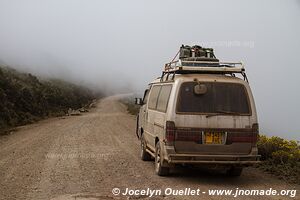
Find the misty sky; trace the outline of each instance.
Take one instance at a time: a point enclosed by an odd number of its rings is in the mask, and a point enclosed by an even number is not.
[[[78,0],[0,0],[0,64],[9,65],[19,69],[43,76],[51,76],[58,77],[104,90],[115,92],[142,91],[146,86],[148,82],[160,75],[164,63],[172,59],[181,44],[197,44],[214,48],[216,56],[223,61],[243,61],[246,66],[246,70],[255,97],[259,118],[261,132],[270,135],[277,135],[290,139],[300,140],[300,111],[299,106],[300,68],[299,64],[300,54],[300,1],[288,0],[277,1],[273,0],[267,1],[254,0],[248,1],[188,1],[124,0],[120,1]]]

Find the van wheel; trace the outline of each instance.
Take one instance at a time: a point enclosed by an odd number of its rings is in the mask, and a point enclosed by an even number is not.
[[[231,167],[228,171],[227,169],[227,173],[226,171],[227,175],[228,175],[232,177],[237,177],[241,176],[243,169],[242,167]]]
[[[169,167],[163,167],[162,164],[163,159],[161,155],[161,151],[160,144],[158,141],[156,145],[155,158],[155,171],[157,175],[161,176],[165,176],[169,174]]]
[[[151,160],[151,156],[146,150],[146,143],[144,139],[144,137],[142,134],[141,139],[141,150],[140,154],[141,160],[145,161],[149,161]]]

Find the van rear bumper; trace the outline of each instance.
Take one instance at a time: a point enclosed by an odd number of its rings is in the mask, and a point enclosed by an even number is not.
[[[261,155],[209,155],[189,154],[179,154],[175,153],[177,154],[170,154],[166,157],[168,157],[167,162],[170,164],[213,164],[232,165],[251,165],[255,164],[260,163],[259,159]]]

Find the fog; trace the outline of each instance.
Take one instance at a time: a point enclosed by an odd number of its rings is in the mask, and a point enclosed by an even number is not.
[[[300,100],[299,89],[300,83],[299,79],[300,27],[300,1],[262,1],[256,0],[246,1],[152,1],[135,0],[118,1],[82,0],[0,0],[0,64],[12,66],[20,70],[33,73],[42,76],[61,78],[101,90],[110,93],[135,92],[139,93],[144,90],[148,82],[160,75],[163,65],[173,57],[181,44],[198,45],[214,48],[216,56],[223,61],[243,61],[246,67],[246,71],[255,97],[259,118],[261,132],[270,135],[276,135],[291,139],[300,140],[300,129],[299,104]]]

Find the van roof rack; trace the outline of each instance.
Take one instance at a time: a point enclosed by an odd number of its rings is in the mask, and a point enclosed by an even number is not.
[[[221,62],[215,57],[213,53],[213,49],[209,48],[203,48],[196,45],[192,47],[182,45],[180,49],[176,55],[171,62],[165,64],[162,74],[161,78],[161,82],[164,81],[170,81],[174,80],[175,74],[228,74],[234,77],[236,74],[240,74],[243,76],[244,80],[248,82],[247,76],[246,75],[244,66],[242,62]],[[194,54],[196,53],[192,53],[197,51],[202,53]],[[204,54],[207,50],[210,54]],[[175,60],[178,56],[179,54],[179,59]],[[191,52],[189,55],[189,51]]]

